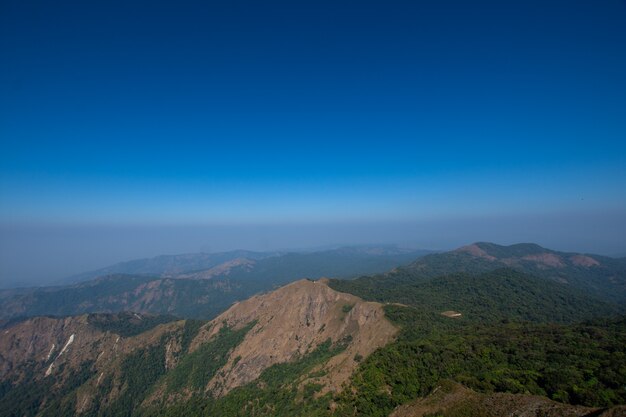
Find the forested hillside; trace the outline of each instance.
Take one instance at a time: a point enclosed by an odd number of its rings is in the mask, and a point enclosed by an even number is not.
[[[587,296],[583,292],[568,285],[528,275],[509,268],[504,268],[479,274],[459,273],[426,279],[408,268],[393,274],[396,280],[385,279],[378,282],[373,279],[341,280],[330,280],[329,285],[336,290],[351,293],[368,300],[390,303],[398,303],[418,307],[422,311],[459,311],[465,320],[481,323],[497,321],[502,319],[522,321],[570,323],[586,319],[614,314],[621,310],[618,306]]]
[[[382,293],[403,285],[413,285],[425,282],[436,277],[459,273],[479,274],[504,268],[511,268],[535,277],[564,284],[599,299],[610,302],[622,304],[626,304],[626,260],[622,258],[612,258],[595,255],[560,252],[544,248],[535,244],[520,244],[505,246],[481,242],[459,248],[453,251],[427,255],[406,266],[397,268],[387,273],[360,277],[351,284],[345,284],[344,289],[357,292]]]
[[[626,403],[626,319],[622,317],[611,320],[602,320],[575,325],[536,324],[528,323],[506,323],[490,325],[468,325],[456,320],[430,314],[410,308],[387,306],[388,317],[404,327],[398,341],[381,349],[367,359],[352,378],[350,387],[338,397],[339,411],[336,415],[386,416],[396,407],[415,398],[427,396],[442,379],[452,379],[479,392],[489,393],[498,392],[540,395],[567,404],[603,407]]]

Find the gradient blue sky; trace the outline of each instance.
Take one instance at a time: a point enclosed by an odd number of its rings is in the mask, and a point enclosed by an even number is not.
[[[43,274],[58,275],[116,260],[162,253],[239,247],[257,249],[328,244],[392,241],[447,247],[470,241],[498,238],[505,243],[529,239],[563,248],[617,253],[626,252],[626,2],[615,0],[579,1],[313,1],[131,2],[3,0],[0,4],[0,257],[0,279],[34,279]],[[54,259],[94,258],[93,262],[50,272],[46,254],[61,250]],[[170,243],[154,246],[154,230],[170,229]],[[195,226],[207,232],[192,239],[186,230]],[[565,231],[585,224],[585,231],[570,237]],[[338,224],[352,224],[343,235],[334,236]],[[269,236],[259,245],[258,226]],[[313,229],[329,232],[309,239]],[[38,270],[32,264],[32,256],[39,256]]]

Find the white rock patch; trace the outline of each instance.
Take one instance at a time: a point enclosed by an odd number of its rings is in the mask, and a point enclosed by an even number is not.
[[[52,353],[53,353],[56,346],[54,343],[53,343],[50,349],[49,353],[48,353],[46,358],[45,361],[48,361],[52,355]]]
[[[72,334],[57,357],[57,359],[64,353],[69,346],[73,343],[75,336],[75,334]]]
[[[54,367],[54,362],[50,364],[45,373],[45,375],[46,377],[50,375],[52,373],[53,365]]]
[[[45,374],[46,377],[50,375],[52,372],[55,363],[58,359],[67,349],[73,342],[75,338],[75,334],[72,334],[58,355],[54,360],[49,366],[46,371]],[[54,343],[48,356],[48,359],[52,353],[55,346]]]

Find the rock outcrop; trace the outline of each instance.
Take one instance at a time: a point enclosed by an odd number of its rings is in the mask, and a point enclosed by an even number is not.
[[[256,296],[234,305],[203,328],[192,344],[192,350],[215,336],[223,325],[238,329],[252,322],[257,322],[244,339],[231,353],[226,364],[209,383],[207,389],[220,396],[259,377],[262,371],[275,364],[296,360],[310,353],[327,340],[345,345],[345,349],[321,366],[324,372],[315,372],[324,376],[315,378],[315,382],[324,385],[324,391],[337,390],[349,377],[358,364],[357,359],[367,356],[393,339],[398,330],[385,318],[381,303],[366,302],[355,296],[338,292],[328,287],[325,280],[314,281],[300,280],[270,293]]]

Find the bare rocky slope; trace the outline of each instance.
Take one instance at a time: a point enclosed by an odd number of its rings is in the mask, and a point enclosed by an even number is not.
[[[30,365],[35,372],[30,376],[35,380],[40,380],[53,375],[65,375],[87,362],[93,362],[95,366],[94,372],[100,368],[104,369],[117,358],[123,357],[137,348],[148,346],[165,334],[180,327],[183,322],[172,322],[158,326],[140,334],[125,337],[115,332],[102,330],[92,320],[94,314],[62,318],[38,317],[29,319],[3,330],[0,339],[0,379],[15,378],[19,381],[22,376],[25,364]],[[150,319],[146,316],[134,314],[137,321]]]
[[[257,378],[263,370],[275,364],[294,360],[304,356],[329,339],[334,343],[345,341],[347,348],[323,365],[324,377],[315,378],[315,382],[323,384],[326,390],[338,390],[343,382],[347,380],[358,363],[354,358],[366,357],[376,349],[392,340],[398,330],[385,318],[381,303],[366,302],[353,295],[337,292],[328,287],[325,280],[316,281],[300,280],[268,294],[256,296],[235,305],[203,328],[192,345],[192,349],[215,336],[222,326],[228,326],[234,329],[240,328],[251,322],[256,321],[243,340],[230,354],[227,362],[210,382],[208,388],[219,395],[225,394],[235,387],[243,385]]]
[[[3,388],[1,401],[8,406],[0,415],[55,415],[61,408],[65,414],[96,415],[98,410],[110,409],[113,416],[117,410],[140,409],[156,405],[161,408],[173,403],[183,401],[193,394],[208,398],[221,398],[234,389],[254,382],[266,370],[275,365],[299,361],[323,345],[342,347],[298,377],[301,391],[306,384],[314,383],[321,387],[320,394],[339,391],[363,358],[392,340],[398,331],[384,316],[382,305],[332,290],[322,281],[300,280],[270,293],[256,296],[236,304],[210,322],[176,321],[158,324],[144,331],[141,322],[155,318],[132,313],[121,313],[122,317],[103,314],[59,318],[39,317],[26,320],[4,329],[0,341],[0,378]],[[182,376],[184,381],[172,391],[171,383]],[[189,375],[200,375],[201,385]],[[26,409],[22,399],[27,397],[30,402]]]
[[[2,330],[0,341],[0,382],[2,386],[0,416],[42,415],[46,416],[79,414],[106,406],[124,398],[125,392],[129,389],[124,367],[129,357],[140,355],[160,345],[164,345],[162,361],[164,369],[171,369],[178,362],[177,354],[180,349],[179,338],[184,322],[180,321],[161,324],[152,317],[131,313],[122,313],[118,315],[86,315],[62,318],[39,317],[28,319]],[[152,321],[145,331],[136,334],[137,330],[143,330],[143,321]]]

